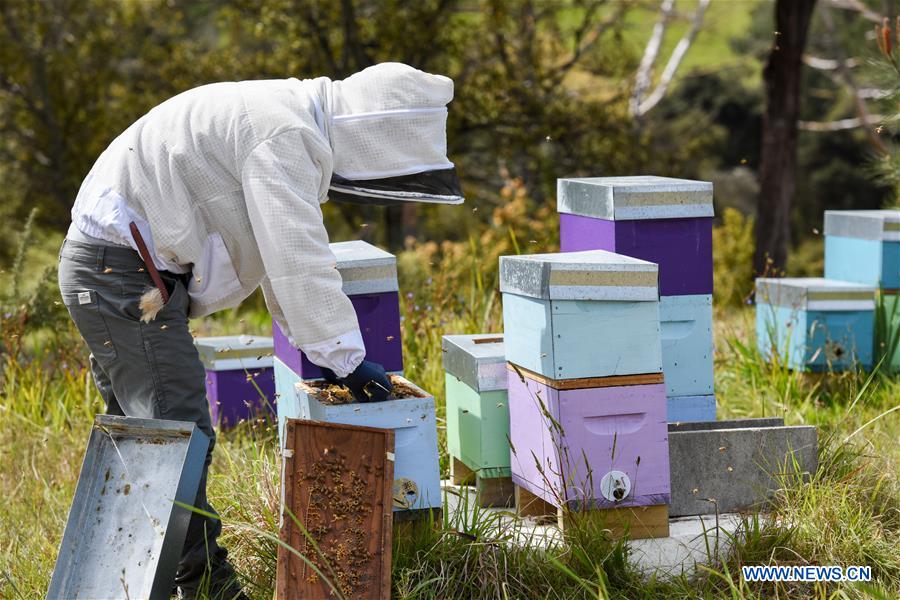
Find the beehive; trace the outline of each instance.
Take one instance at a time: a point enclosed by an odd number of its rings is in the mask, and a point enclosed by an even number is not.
[[[276,357],[275,362],[276,380],[278,384],[278,414],[279,438],[283,448],[286,419],[298,419],[390,429],[395,432],[394,499],[394,510],[412,510],[442,507],[440,484],[434,397],[405,379],[400,380],[416,393],[410,397],[382,402],[337,404],[325,404],[317,398],[315,386],[324,380],[303,380]]]
[[[601,249],[649,261],[659,265],[659,290],[661,296],[711,294],[713,289],[712,250],[713,186],[708,182],[650,176],[601,177],[558,179],[557,202],[560,214],[560,242],[562,252]]]
[[[688,295],[684,296],[665,296],[660,298],[660,311],[663,371],[665,376],[670,421],[711,421],[716,419],[716,403],[714,393],[712,316],[712,295]]]
[[[660,316],[662,327],[662,356],[670,407],[676,407],[676,415],[715,420],[715,402],[712,377],[713,370],[711,308],[713,283],[712,247],[713,185],[708,182],[649,176],[558,179],[561,248],[564,252],[601,249],[657,263],[659,268]],[[710,396],[704,403],[713,410],[691,411],[688,406],[697,403],[687,397]]]
[[[756,324],[759,349],[768,358],[774,354],[786,361],[790,369],[839,370],[857,367],[871,368],[874,330],[875,286],[818,278],[791,278],[777,279],[761,278],[756,280]]]
[[[444,335],[442,343],[446,390],[447,440],[454,483],[474,482],[479,492],[478,498],[483,506],[508,505],[512,500],[513,492],[510,479],[509,422],[509,411],[507,403],[507,378],[503,336],[497,334]]]
[[[657,266],[648,262],[600,250],[581,252],[500,257],[500,273],[507,360],[550,379],[570,379],[661,372],[660,323],[657,284]],[[603,351],[598,353],[598,343],[601,339]]]
[[[203,337],[195,339],[195,345],[206,370],[206,388],[212,422],[222,427],[233,426],[243,420],[251,419],[261,412],[272,413],[275,394],[275,384],[273,372],[273,338],[262,336],[241,335],[237,336]]]
[[[900,210],[860,210],[856,211],[825,211],[825,278],[846,281],[893,290],[900,290]]]
[[[363,241],[349,241],[329,244],[337,260],[336,267],[342,276],[344,293],[348,295],[355,310],[366,350],[367,359],[382,364],[388,372],[403,372],[403,363],[400,330],[400,319],[396,259],[393,255]],[[273,322],[273,332],[275,355],[286,365],[304,379],[313,379],[322,377],[321,369],[296,348],[277,324]]]
[[[668,504],[670,494],[666,400],[662,374],[581,380],[552,381],[511,364],[509,381],[510,428],[512,477],[515,484],[554,506],[580,507],[586,502],[591,508],[614,508]]]

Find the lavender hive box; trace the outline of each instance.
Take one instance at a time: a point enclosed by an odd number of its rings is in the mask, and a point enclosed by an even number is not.
[[[758,278],[756,282],[756,323],[758,348],[765,357],[776,355],[792,369],[805,370],[850,369],[859,366],[867,369],[872,366],[875,312],[875,287],[847,282],[818,278]]]
[[[900,290],[900,210],[860,210],[856,211],[825,211],[825,274],[826,278],[877,286],[887,290]]]
[[[510,417],[511,469],[514,483],[555,506],[565,503],[577,506],[585,503],[596,508],[605,508],[667,504],[670,496],[669,462],[665,387],[662,383],[567,389],[556,389],[521,369],[513,368],[508,385]],[[624,486],[616,490],[612,481],[621,481]]]
[[[662,372],[660,311],[657,288],[657,265],[648,262],[600,250],[584,252],[500,257],[500,287],[503,297],[504,336],[507,360],[551,379],[571,379]]]
[[[348,295],[356,312],[368,359],[380,363],[390,372],[399,372],[403,370],[396,258],[391,254],[363,241],[333,242],[330,247],[336,258],[336,266],[342,277],[344,293]],[[301,351],[292,345],[280,327],[273,321],[274,354],[286,365],[306,380],[322,377],[321,369],[310,361]]]
[[[713,289],[712,266],[712,242],[713,192],[712,183],[651,176],[633,177],[607,177],[558,179],[558,209],[560,213],[560,229],[561,251],[568,252],[595,249],[603,249],[659,264],[659,288],[661,296],[711,294]]]
[[[195,345],[206,370],[206,387],[212,423],[221,427],[231,427],[243,420],[251,419],[261,412],[274,412],[275,386],[273,370],[273,343],[271,337],[242,335],[199,338],[195,339]]]

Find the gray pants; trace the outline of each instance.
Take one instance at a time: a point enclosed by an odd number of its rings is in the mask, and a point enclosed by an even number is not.
[[[185,277],[166,272],[160,273],[170,293],[170,300],[151,323],[140,322],[139,298],[153,284],[137,252],[125,247],[107,247],[66,240],[60,252],[59,269],[59,285],[63,300],[75,324],[91,352],[90,364],[95,382],[109,414],[193,422],[210,438],[210,444],[195,504],[201,510],[214,513],[206,499],[206,480],[215,440],[205,391],[205,372],[189,331],[188,316],[189,297],[185,285]],[[220,521],[193,513],[190,522],[176,581],[182,588],[195,590],[209,562],[214,574],[224,568],[230,569],[225,561],[226,551],[218,546],[216,541],[221,529]]]

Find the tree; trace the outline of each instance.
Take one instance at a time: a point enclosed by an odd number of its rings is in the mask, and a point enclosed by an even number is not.
[[[797,141],[801,99],[801,79],[807,34],[815,5],[815,0],[777,0],[775,7],[776,30],[768,61],[764,70],[766,105],[763,121],[760,173],[760,192],[755,234],[756,240],[755,267],[758,273],[784,269],[790,244],[790,226],[791,206],[796,184]]]

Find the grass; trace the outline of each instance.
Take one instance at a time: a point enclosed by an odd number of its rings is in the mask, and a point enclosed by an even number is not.
[[[476,510],[471,517],[445,515],[435,527],[408,528],[394,540],[393,583],[394,598],[491,598],[827,598],[898,597],[900,593],[900,493],[898,479],[900,421],[894,409],[900,392],[900,379],[847,372],[810,377],[764,359],[755,349],[752,308],[719,313],[716,322],[716,383],[721,418],[782,415],[788,424],[811,423],[820,427],[820,469],[811,481],[786,480],[773,502],[771,518],[745,515],[745,535],[729,554],[695,576],[663,581],[642,577],[628,562],[628,546],[611,540],[594,520],[578,520],[566,531],[564,543],[544,548],[517,545],[517,533],[490,515]],[[3,355],[0,416],[0,483],[4,492],[0,508],[0,598],[39,598],[46,591],[93,416],[102,406],[87,373],[73,329],[31,335],[21,355]],[[272,598],[279,517],[279,463],[274,425],[262,421],[246,423],[220,436],[209,482],[209,497],[226,524],[223,539],[253,599]],[[416,290],[401,299],[408,377],[434,393],[438,404],[442,470],[447,471],[443,413],[444,402],[440,342],[441,334],[499,330],[499,301],[492,281],[479,265],[487,263],[474,245],[467,262],[423,268],[412,253],[400,256],[403,289]],[[749,584],[739,579],[740,564],[870,565],[876,578],[870,587],[853,584]],[[193,324],[199,334],[265,333],[268,321],[257,299],[241,310]]]

